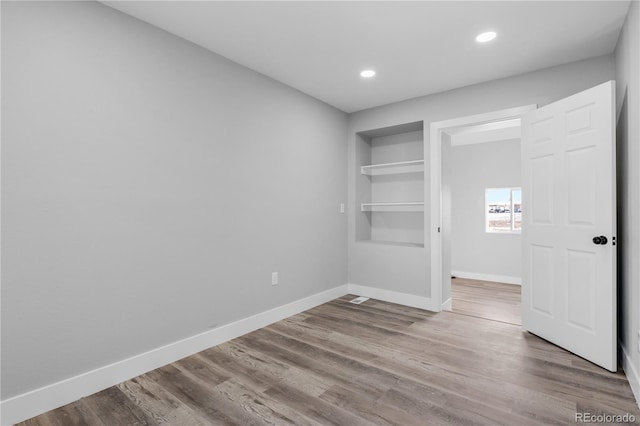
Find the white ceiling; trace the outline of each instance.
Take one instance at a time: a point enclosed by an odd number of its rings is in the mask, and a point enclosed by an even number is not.
[[[351,112],[486,81],[492,80],[613,52],[630,1],[602,1],[371,1],[256,1],[103,1],[108,5],[195,43],[243,65],[273,78],[347,112]],[[483,45],[477,44],[473,38],[486,29],[498,32],[498,39]],[[363,80],[358,73],[365,68],[374,68],[378,74],[370,80]]]

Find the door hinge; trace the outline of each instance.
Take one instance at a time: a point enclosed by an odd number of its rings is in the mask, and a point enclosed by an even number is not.
[[[439,226],[437,229],[438,234],[439,233],[441,232],[441,228]]]

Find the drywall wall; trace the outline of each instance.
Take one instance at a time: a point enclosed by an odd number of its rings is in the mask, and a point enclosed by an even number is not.
[[[443,162],[443,168],[449,168],[452,204],[451,213],[451,270],[465,273],[520,278],[522,263],[521,258],[522,242],[520,233],[486,233],[485,228],[485,189],[490,188],[513,188],[521,186],[520,139],[511,140],[458,146],[453,146],[448,160]]]
[[[624,351],[622,359],[624,367],[637,399],[640,399],[640,354],[638,350],[638,332],[640,324],[640,229],[638,217],[640,210],[640,174],[638,168],[640,161],[640,38],[640,2],[631,2],[630,9],[616,48],[615,57],[616,72],[617,130],[617,162],[618,184],[617,190],[618,214],[618,310],[619,338]]]
[[[543,105],[615,78],[613,54],[602,57],[581,61],[508,78],[470,86],[437,94],[413,99],[350,114],[348,139],[349,149],[349,163],[348,179],[349,199],[353,201],[355,192],[355,136],[357,132],[423,120],[426,128],[433,122],[514,107],[533,104]],[[352,211],[349,215],[349,283],[429,298],[430,293],[430,215],[427,207],[425,213],[425,248],[407,247],[396,247],[367,244],[355,240],[355,217],[360,212]],[[431,200],[428,163],[425,172],[425,200]],[[425,153],[429,153],[429,132],[425,131]]]
[[[2,398],[5,399],[346,283],[346,215],[340,213],[340,203],[346,203],[346,114],[314,99],[154,27],[95,2],[2,2]],[[279,286],[271,286],[271,271],[279,271]]]

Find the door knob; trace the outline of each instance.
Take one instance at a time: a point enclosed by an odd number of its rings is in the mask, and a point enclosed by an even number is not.
[[[606,245],[608,241],[607,237],[605,236],[597,236],[592,238],[592,240],[594,244],[599,245]]]

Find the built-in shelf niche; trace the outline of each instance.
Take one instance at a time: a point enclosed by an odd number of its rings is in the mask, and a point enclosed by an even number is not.
[[[423,121],[388,127],[356,133],[356,206],[357,210],[356,223],[356,240],[364,242],[375,242],[414,247],[424,247],[424,142]]]

